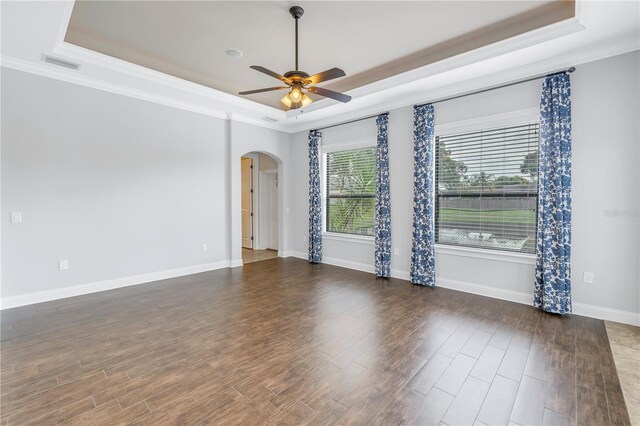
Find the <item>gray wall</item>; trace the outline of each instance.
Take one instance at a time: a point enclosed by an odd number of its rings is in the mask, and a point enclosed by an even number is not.
[[[2,68],[1,191],[2,239],[1,297],[11,305],[76,294],[75,286],[83,286],[82,292],[108,288],[112,284],[96,285],[124,278],[124,285],[159,276],[165,271],[194,272],[228,265],[241,241],[230,241],[232,203],[240,199],[239,174],[229,166],[229,158],[236,157],[259,146],[282,157],[288,156],[290,135],[177,109],[18,71]],[[9,223],[12,211],[22,211],[23,223]],[[68,259],[70,269],[58,272],[59,259]],[[236,188],[239,193],[231,194],[229,188]],[[203,252],[202,243],[207,243],[208,250]]]
[[[637,314],[640,309],[638,186],[640,179],[638,164],[639,156],[638,98],[639,51],[580,66],[572,76],[573,106],[573,247],[572,265],[576,311],[597,315],[591,307],[623,311],[621,320]],[[453,254],[451,250],[437,250],[437,277],[441,285],[524,302],[531,302],[534,261],[524,258],[480,258],[476,253],[462,252]],[[407,278],[410,267],[412,208],[412,107],[406,107],[390,111],[389,128],[392,222],[392,245],[400,254],[392,256],[392,269],[395,276]],[[539,107],[540,83],[536,81],[435,105],[437,126],[513,111]],[[307,252],[308,198],[307,133],[294,134],[292,159],[296,166],[292,180],[294,187],[293,222],[291,249],[301,256]],[[364,270],[373,270],[373,245],[365,241],[343,241],[324,238],[324,255],[327,261]],[[324,145],[375,136],[376,132],[374,119],[323,131]],[[595,284],[582,284],[583,271],[595,272]],[[611,216],[607,211],[616,209],[626,212]]]
[[[640,105],[640,52],[636,52],[593,63],[579,68],[575,75],[572,88],[573,120],[573,245],[572,269],[576,283],[574,291],[576,301],[633,312],[640,312],[640,220],[638,214],[640,203],[638,188],[640,184]],[[583,271],[595,272],[595,281],[593,285],[581,284]]]
[[[231,122],[92,89],[2,68],[1,199],[2,299],[173,269],[238,263],[240,255],[239,157],[248,152],[265,152],[277,159],[280,179],[280,249],[283,255],[307,256],[308,172],[306,132],[290,135],[237,122]],[[573,76],[573,264],[574,300],[583,312],[598,313],[590,308],[607,308],[614,314],[639,312],[639,189],[639,52],[579,66]],[[438,249],[437,274],[440,285],[530,303],[533,267],[532,259],[489,256]],[[390,152],[393,246],[399,253],[392,258],[393,275],[407,278],[410,265],[412,185],[412,108],[406,107],[390,111]],[[538,107],[540,82],[534,82],[436,105],[437,126],[485,116]],[[325,240],[325,259],[349,267],[372,270],[373,246],[370,241]],[[374,120],[324,131],[324,144],[376,137]],[[22,211],[23,224],[8,223],[11,211]],[[596,273],[594,285],[581,283],[584,270]],[[69,271],[57,271],[58,259],[69,259]],[[201,252],[202,243],[208,243],[208,252]]]

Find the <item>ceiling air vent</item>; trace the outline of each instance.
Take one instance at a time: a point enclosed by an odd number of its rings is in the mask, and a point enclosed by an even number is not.
[[[270,122],[275,122],[279,120],[269,117],[263,117],[262,119],[265,121]]]
[[[54,65],[63,67],[74,70],[78,70],[80,67],[80,65],[76,63],[71,62],[61,59],[57,58],[47,55],[43,55],[43,60],[46,62]]]

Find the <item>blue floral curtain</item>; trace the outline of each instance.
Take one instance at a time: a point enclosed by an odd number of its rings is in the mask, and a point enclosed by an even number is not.
[[[570,313],[572,309],[571,302],[571,286],[570,265],[571,243],[571,103],[570,76],[566,72],[547,76],[543,82],[540,109],[540,127],[538,187],[539,191],[537,218],[537,236],[536,267],[534,291],[534,305],[546,311],[561,314]]]
[[[411,266],[411,282],[415,284],[433,286],[435,285],[434,218],[434,199],[435,157],[434,148],[435,144],[434,127],[434,109],[431,104],[414,106],[414,186],[413,209],[413,228]]]
[[[377,128],[376,171],[375,226],[375,272],[378,277],[390,277],[391,249],[391,222],[390,199],[389,166],[388,141],[387,131],[388,123],[388,113],[378,115],[376,122]]]
[[[308,261],[314,263],[320,263],[322,259],[322,216],[321,193],[319,158],[319,146],[321,138],[321,132],[316,130],[309,131],[309,224]]]

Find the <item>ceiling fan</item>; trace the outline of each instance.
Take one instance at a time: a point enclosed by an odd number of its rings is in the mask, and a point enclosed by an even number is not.
[[[289,11],[295,21],[295,71],[289,71],[282,75],[261,66],[252,65],[250,68],[278,79],[287,85],[241,92],[240,95],[248,95],[271,91],[290,89],[289,93],[280,100],[288,109],[297,109],[308,105],[313,101],[304,91],[346,103],[351,100],[351,96],[323,88],[319,87],[315,87],[316,84],[333,79],[345,76],[345,72],[338,68],[332,68],[317,74],[311,76],[306,72],[298,70],[298,21],[304,12],[303,8],[299,6],[292,6]]]

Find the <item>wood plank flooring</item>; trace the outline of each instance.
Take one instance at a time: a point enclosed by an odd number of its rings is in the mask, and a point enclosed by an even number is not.
[[[393,425],[397,424],[452,425],[529,424],[628,425],[629,420],[603,321],[576,316],[558,317],[524,305],[443,289],[414,286],[405,281],[377,279],[370,274],[326,265],[312,265],[298,259],[273,259],[232,268],[94,294],[1,311],[1,420],[3,425],[52,424],[221,424],[272,425],[331,424]]]

